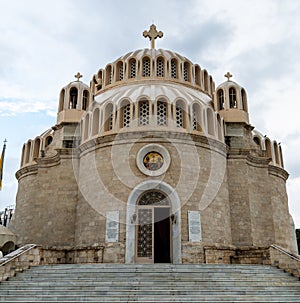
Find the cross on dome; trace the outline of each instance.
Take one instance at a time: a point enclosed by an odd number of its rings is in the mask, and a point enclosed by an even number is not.
[[[73,77],[77,78],[77,81],[81,80],[79,79],[83,77],[84,76],[79,73],[81,72],[79,72]]]
[[[143,33],[143,35],[146,39],[148,36],[151,42],[151,48],[154,49],[155,47],[155,39],[159,37],[160,38],[164,37],[163,36],[163,32],[161,31],[157,31],[156,27],[153,23],[150,27],[150,30],[148,31],[145,30]]]
[[[225,77],[229,80],[227,81],[230,81],[230,79],[232,76],[233,75],[229,72],[228,72],[223,76]]]

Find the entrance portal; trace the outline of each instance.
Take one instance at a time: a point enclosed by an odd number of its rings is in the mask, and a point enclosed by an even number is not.
[[[136,229],[136,261],[142,263],[171,263],[171,252],[170,205],[168,198],[162,193],[158,191],[148,191],[143,194],[138,201],[137,210],[138,219]]]

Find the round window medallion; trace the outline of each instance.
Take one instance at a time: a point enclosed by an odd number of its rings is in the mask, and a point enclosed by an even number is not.
[[[156,144],[150,144],[145,146],[140,149],[137,155],[136,161],[137,165],[141,172],[149,176],[158,176],[166,172],[170,164],[170,157],[169,153],[166,148],[160,145]]]
[[[153,151],[151,151],[144,156],[143,162],[145,167],[151,171],[155,171],[161,168],[164,160],[162,155],[160,153]]]

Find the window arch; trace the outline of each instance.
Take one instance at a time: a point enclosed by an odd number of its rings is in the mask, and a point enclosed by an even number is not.
[[[175,115],[176,127],[181,128],[185,128],[186,124],[186,120],[185,113],[186,112],[185,108],[186,108],[185,104],[183,100],[177,100],[175,106]]]
[[[207,126],[208,134],[214,136],[215,132],[214,123],[214,118],[212,110],[208,108],[207,111]]]
[[[261,147],[261,141],[259,137],[255,136],[254,138],[253,136],[253,140],[255,143],[256,144],[260,147]]]
[[[201,86],[201,69],[197,64],[195,67],[195,81],[196,85]]]
[[[102,89],[103,79],[103,71],[101,68],[98,72],[97,77],[97,86],[96,84],[97,91],[101,90]]]
[[[109,131],[113,129],[113,106],[110,102],[105,108],[104,121],[104,131]]]
[[[117,75],[116,81],[122,81],[124,78],[124,66],[122,61],[120,61],[117,63],[116,74],[117,74],[116,77]]]
[[[89,94],[88,90],[84,90],[83,92],[82,107],[83,110],[87,110],[87,109],[89,105]]]
[[[224,92],[223,89],[219,89],[217,93],[218,106],[218,110],[222,110],[226,107],[224,106],[225,104]]]
[[[208,74],[206,70],[205,69],[203,75],[204,73],[204,89],[207,93],[208,91],[208,85],[209,87],[208,83],[209,79],[208,78]]]
[[[230,108],[237,108],[236,92],[235,88],[234,87],[230,87],[232,88],[229,88],[229,102]]]
[[[91,115],[87,114],[84,120],[84,134],[83,139],[86,140],[88,138],[89,134],[89,130],[90,116]]]
[[[163,100],[159,100],[157,103],[157,125],[162,126],[167,126],[167,119],[168,103]]]
[[[282,168],[284,168],[284,164],[283,160],[282,149],[280,143],[279,144],[279,149],[280,163]]]
[[[157,57],[156,66],[156,76],[159,77],[164,77],[165,72],[164,71],[164,59],[163,57],[159,57],[158,59]]]
[[[266,151],[266,155],[267,157],[272,159],[272,150],[271,143],[269,139],[266,139],[265,142]]]
[[[145,77],[150,77],[151,75],[151,62],[150,58],[146,57],[144,59],[143,57],[142,66],[142,76]]]
[[[76,109],[77,105],[78,97],[78,89],[76,87],[72,87],[70,90],[70,96],[69,109]]]
[[[137,72],[136,59],[132,58],[131,60],[130,58],[129,65],[129,78],[136,78]]]
[[[142,126],[148,125],[149,123],[150,110],[149,101],[147,100],[142,100],[138,102],[139,120],[139,125]]]
[[[25,144],[23,144],[22,151],[21,161],[21,165],[22,167],[25,163],[25,152],[26,152],[25,148]]]
[[[106,78],[105,83],[106,85],[110,85],[112,82],[112,69],[111,65],[109,65],[106,67],[105,76]]]
[[[92,136],[94,136],[98,134],[99,133],[100,117],[100,112],[99,108],[96,108],[93,113],[92,120]]]
[[[247,111],[247,98],[246,93],[244,89],[242,89],[241,92],[242,101],[241,104],[241,109],[245,111]]]
[[[128,100],[124,100],[121,104],[120,109],[120,124],[121,128],[130,127],[131,119],[131,105],[129,101]]]
[[[26,146],[26,152],[25,163],[29,163],[30,159],[31,147],[32,143],[31,145],[31,141],[28,141],[27,145]]]
[[[171,62],[171,78],[176,79],[178,78],[178,63],[176,59],[172,59]]]
[[[189,62],[184,62],[183,71],[183,77],[184,81],[190,81],[190,66]]]
[[[65,89],[62,89],[60,95],[59,110],[60,111],[62,111],[64,108],[65,91]]]
[[[192,122],[193,130],[200,131],[202,131],[201,124],[201,109],[199,104],[195,103],[194,103],[192,107],[193,117],[192,115],[193,120]]]
[[[34,144],[33,155],[33,159],[38,158],[39,156],[40,149],[41,143],[41,141],[38,137],[36,140],[35,138]]]
[[[273,146],[274,148],[275,162],[278,166],[280,163],[279,156],[278,145],[275,141]]]

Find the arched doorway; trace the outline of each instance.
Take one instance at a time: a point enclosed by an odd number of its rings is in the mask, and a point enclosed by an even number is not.
[[[142,198],[145,193],[158,192],[162,194],[167,200],[163,201],[165,198],[161,199],[161,204],[168,202],[168,205],[161,205],[161,207],[156,203],[149,204],[151,199],[147,202],[152,210],[151,211],[151,216],[144,216],[147,218],[151,218],[151,225],[153,229],[154,235],[153,241],[155,241],[155,229],[158,233],[159,227],[155,225],[155,217],[168,219],[170,231],[169,230],[170,240],[170,263],[178,264],[182,263],[181,250],[181,206],[179,197],[175,189],[165,182],[158,180],[148,180],[139,184],[133,189],[128,198],[126,216],[126,239],[125,262],[128,263],[133,263],[138,262],[137,251],[137,243],[138,235],[137,226],[139,221],[138,210],[143,208],[147,209],[147,205],[140,205],[139,202],[144,200]],[[159,243],[154,243],[153,249],[159,248]],[[156,211],[155,215],[155,208],[162,208]],[[164,220],[156,220],[158,223]],[[167,220],[160,224],[166,224]],[[152,263],[156,260],[152,259]],[[155,255],[155,250],[153,255]]]
[[[135,245],[136,249],[136,263],[171,263],[171,229],[170,204],[169,200],[165,194],[157,190],[150,190],[143,193],[138,200],[137,206],[136,243]]]

